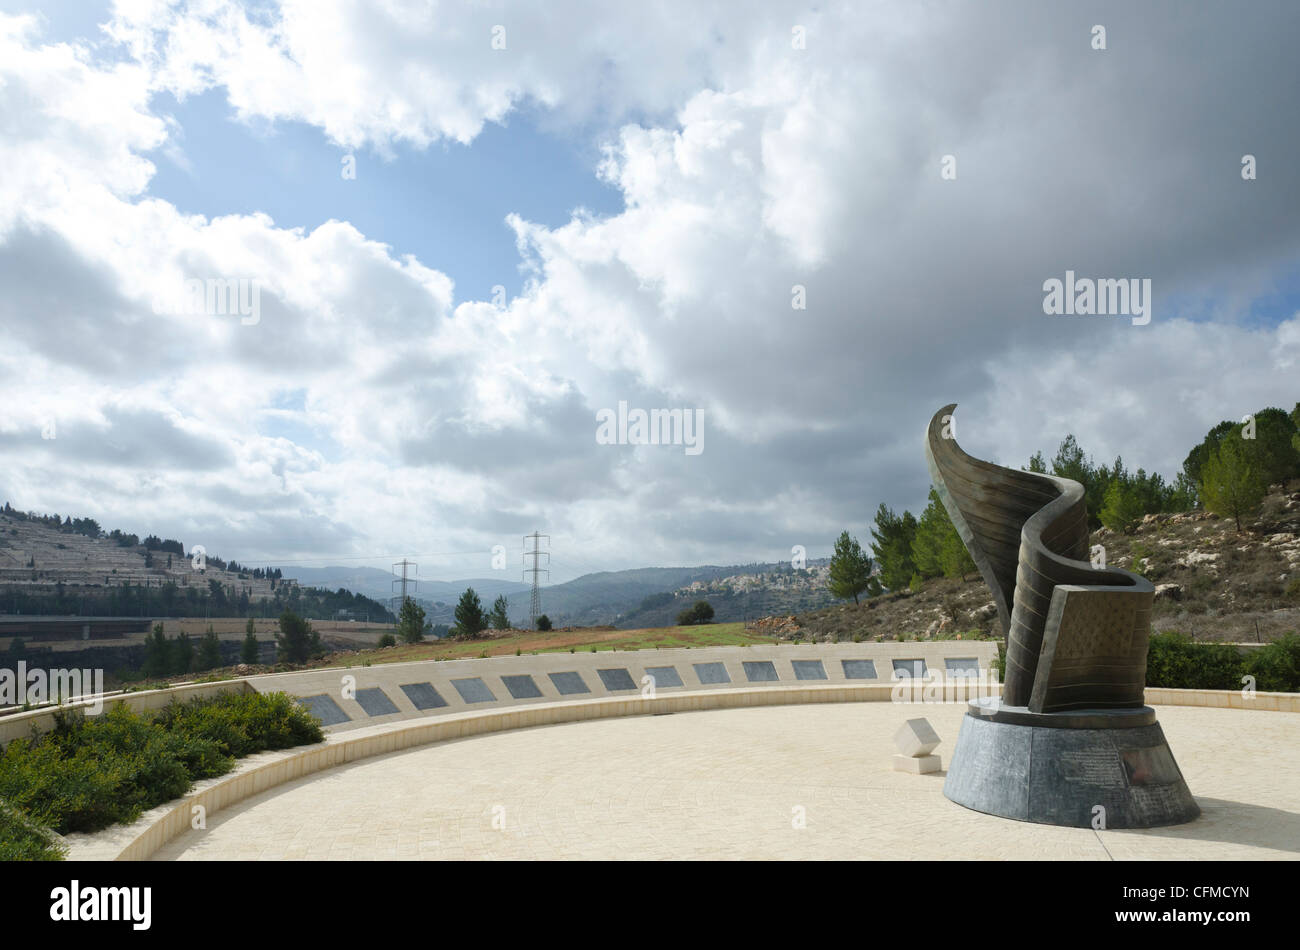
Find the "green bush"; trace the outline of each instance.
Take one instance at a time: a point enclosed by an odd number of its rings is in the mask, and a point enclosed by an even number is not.
[[[0,861],[53,861],[62,860],[66,853],[66,848],[48,829],[37,825],[16,809],[0,802]]]
[[[1294,633],[1284,636],[1247,656],[1244,672],[1255,677],[1255,688],[1262,691],[1300,692],[1300,637]]]
[[[292,698],[284,693],[248,694],[223,693],[215,697],[182,703],[174,702],[156,714],[156,720],[164,728],[215,743],[223,755],[238,758],[262,751],[286,748],[323,741],[323,735],[318,720]]]
[[[397,641],[394,635],[390,633],[385,633],[378,639],[377,647],[380,648],[395,646]]]
[[[286,694],[227,694],[171,705],[155,713],[137,713],[124,704],[114,704],[100,716],[87,719],[80,710],[56,712],[54,726],[47,734],[12,741],[0,754],[0,797],[30,822],[50,827],[60,833],[96,831],[115,823],[134,821],[143,811],[186,794],[196,780],[218,776],[229,771],[235,759],[261,750],[282,748],[323,741],[319,721]]]
[[[1146,674],[1146,686],[1187,689],[1241,689],[1245,663],[1237,648],[1224,644],[1198,643],[1185,635],[1174,632],[1152,634],[1149,643]]]

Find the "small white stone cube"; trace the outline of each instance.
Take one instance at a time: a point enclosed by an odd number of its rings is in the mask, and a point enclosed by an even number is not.
[[[895,734],[894,739],[898,751],[901,755],[916,758],[927,756],[940,744],[941,740],[926,718],[908,719]]]

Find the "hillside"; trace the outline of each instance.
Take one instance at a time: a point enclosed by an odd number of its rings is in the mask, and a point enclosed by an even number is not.
[[[825,562],[812,562],[805,571],[792,571],[789,564],[768,564],[666,568],[648,568],[590,574],[542,590],[542,610],[558,625],[588,626],[608,623],[626,629],[671,626],[681,610],[704,598],[714,606],[716,622],[743,620],[773,612],[809,609],[834,601],[824,589]],[[511,618],[527,618],[530,592],[524,591],[508,597]]]
[[[342,587],[385,603],[396,594],[393,582],[397,577],[389,570],[367,567],[322,567],[316,568],[288,565],[280,567],[285,578],[293,578],[303,585],[335,589]],[[439,581],[414,575],[413,597],[428,610],[438,603],[453,606],[467,587],[472,587],[484,602],[489,603],[499,595],[523,595],[524,614],[527,610],[529,586],[520,582],[502,577],[473,578],[455,581]]]
[[[1226,642],[1266,642],[1300,629],[1300,492],[1287,492],[1276,485],[1266,498],[1259,516],[1238,533],[1233,522],[1203,511],[1147,515],[1129,536],[1101,528],[1092,533],[1091,544],[1104,546],[1107,564],[1140,573],[1156,585],[1152,631],[1178,631],[1202,640]],[[965,580],[937,578],[924,582],[918,592],[890,593],[858,605],[841,604],[801,614],[788,624],[766,623],[754,629],[774,630],[784,637],[842,638],[951,637],[958,633],[1001,634],[992,600],[982,579],[972,572]]]
[[[209,555],[198,568],[188,554],[156,547],[160,543],[181,546],[152,537],[145,540],[155,545],[151,550],[134,535],[94,536],[80,532],[71,524],[60,525],[10,510],[0,512],[0,612],[32,614],[77,614],[87,616],[232,616],[253,613],[265,615],[283,603],[333,617],[341,610],[380,620],[385,608],[332,590],[317,591],[265,568],[250,569]]]

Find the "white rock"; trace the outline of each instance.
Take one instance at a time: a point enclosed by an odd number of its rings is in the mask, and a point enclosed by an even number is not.
[[[896,747],[901,755],[917,758],[928,755],[942,741],[926,718],[907,719],[894,735]]]

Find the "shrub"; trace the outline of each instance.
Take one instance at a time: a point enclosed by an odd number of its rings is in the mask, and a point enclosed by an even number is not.
[[[49,829],[39,826],[13,807],[0,803],[0,861],[53,861],[62,860],[66,853],[66,848]]]
[[[55,713],[55,725],[46,735],[12,741],[0,755],[0,797],[28,820],[62,833],[98,830],[114,823],[134,821],[143,811],[187,793],[195,780],[225,774],[237,758],[254,752],[322,741],[320,722],[286,694],[228,694],[171,705],[155,713],[141,714],[119,702],[100,716],[88,720],[80,710]]]
[[[548,631],[552,630],[552,622],[547,615],[543,614],[538,617],[536,623],[537,630],[542,631]]]
[[[384,633],[379,639],[377,644],[378,648],[384,648],[394,646],[396,645],[396,639],[394,635],[390,633]]]
[[[1244,672],[1255,677],[1255,688],[1265,691],[1300,692],[1300,637],[1293,633],[1285,636],[1254,652],[1246,659]]]
[[[1198,643],[1185,635],[1173,631],[1151,635],[1149,643],[1146,676],[1146,686],[1188,689],[1239,689],[1242,684],[1241,677],[1244,671],[1244,660],[1236,648],[1225,644]]]

